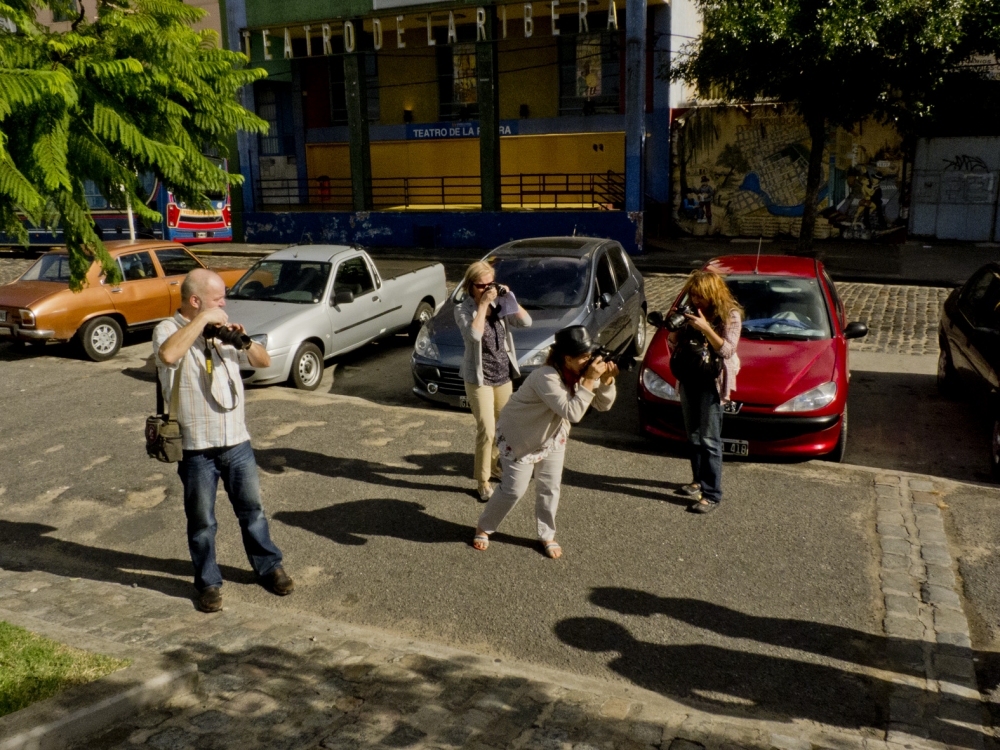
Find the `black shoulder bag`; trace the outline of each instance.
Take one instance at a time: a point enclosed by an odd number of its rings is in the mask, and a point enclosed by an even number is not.
[[[683,327],[678,333],[677,342],[671,355],[670,364],[671,371],[682,384],[697,388],[706,388],[715,384],[723,368],[722,359],[708,341],[705,335],[689,324]]]
[[[157,414],[147,418],[145,431],[147,455],[165,463],[175,463],[181,460],[183,454],[181,430],[177,420],[179,391],[179,385],[181,376],[180,367],[175,374],[170,398],[169,411],[164,414],[164,400],[158,371],[157,375]]]

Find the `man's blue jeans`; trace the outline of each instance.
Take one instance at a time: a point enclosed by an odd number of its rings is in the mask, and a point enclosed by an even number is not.
[[[218,482],[221,478],[240,525],[244,547],[253,570],[260,576],[267,576],[282,563],[282,554],[270,538],[268,524],[261,502],[259,479],[254,455],[250,441],[235,446],[197,451],[184,451],[177,470],[184,487],[184,504],[187,521],[188,544],[195,571],[195,586],[199,591],[222,585],[222,575],[216,561],[215,540],[217,525],[214,511]]]
[[[720,502],[722,498],[721,478],[722,470],[722,442],[721,438],[723,413],[720,397],[714,382],[707,387],[698,387],[679,383],[679,391],[685,428],[690,442],[692,474],[694,483],[700,484],[703,498],[710,502]]]

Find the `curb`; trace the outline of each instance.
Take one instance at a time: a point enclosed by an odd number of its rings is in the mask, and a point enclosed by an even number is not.
[[[195,691],[200,680],[196,663],[179,663],[161,655],[144,649],[131,648],[0,608],[0,619],[69,646],[120,658],[130,658],[133,664],[98,680],[70,688],[52,697],[0,718],[0,746],[0,750],[60,750],[70,743],[94,734],[140,710]]]

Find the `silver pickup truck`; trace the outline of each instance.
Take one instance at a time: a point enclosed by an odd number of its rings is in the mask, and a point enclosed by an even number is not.
[[[266,384],[288,381],[299,389],[313,390],[320,384],[326,359],[353,350],[378,338],[400,332],[409,332],[414,339],[420,328],[447,299],[444,267],[439,263],[392,261],[380,263],[385,276],[362,248],[333,245],[293,246],[272,254],[252,266],[227,294],[226,310],[232,323],[241,323],[252,338],[266,348],[271,358],[271,367],[244,372],[244,382]]]

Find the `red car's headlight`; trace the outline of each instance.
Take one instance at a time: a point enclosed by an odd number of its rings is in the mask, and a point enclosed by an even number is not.
[[[643,369],[641,376],[643,385],[648,392],[655,396],[664,400],[673,401],[680,401],[680,397],[678,391],[669,383],[649,368],[647,367]]]
[[[28,309],[20,309],[19,312],[21,326],[27,328],[34,327],[36,322],[34,313]]]
[[[833,402],[837,394],[837,384],[833,380],[799,395],[775,408],[775,412],[809,412],[821,409]]]

